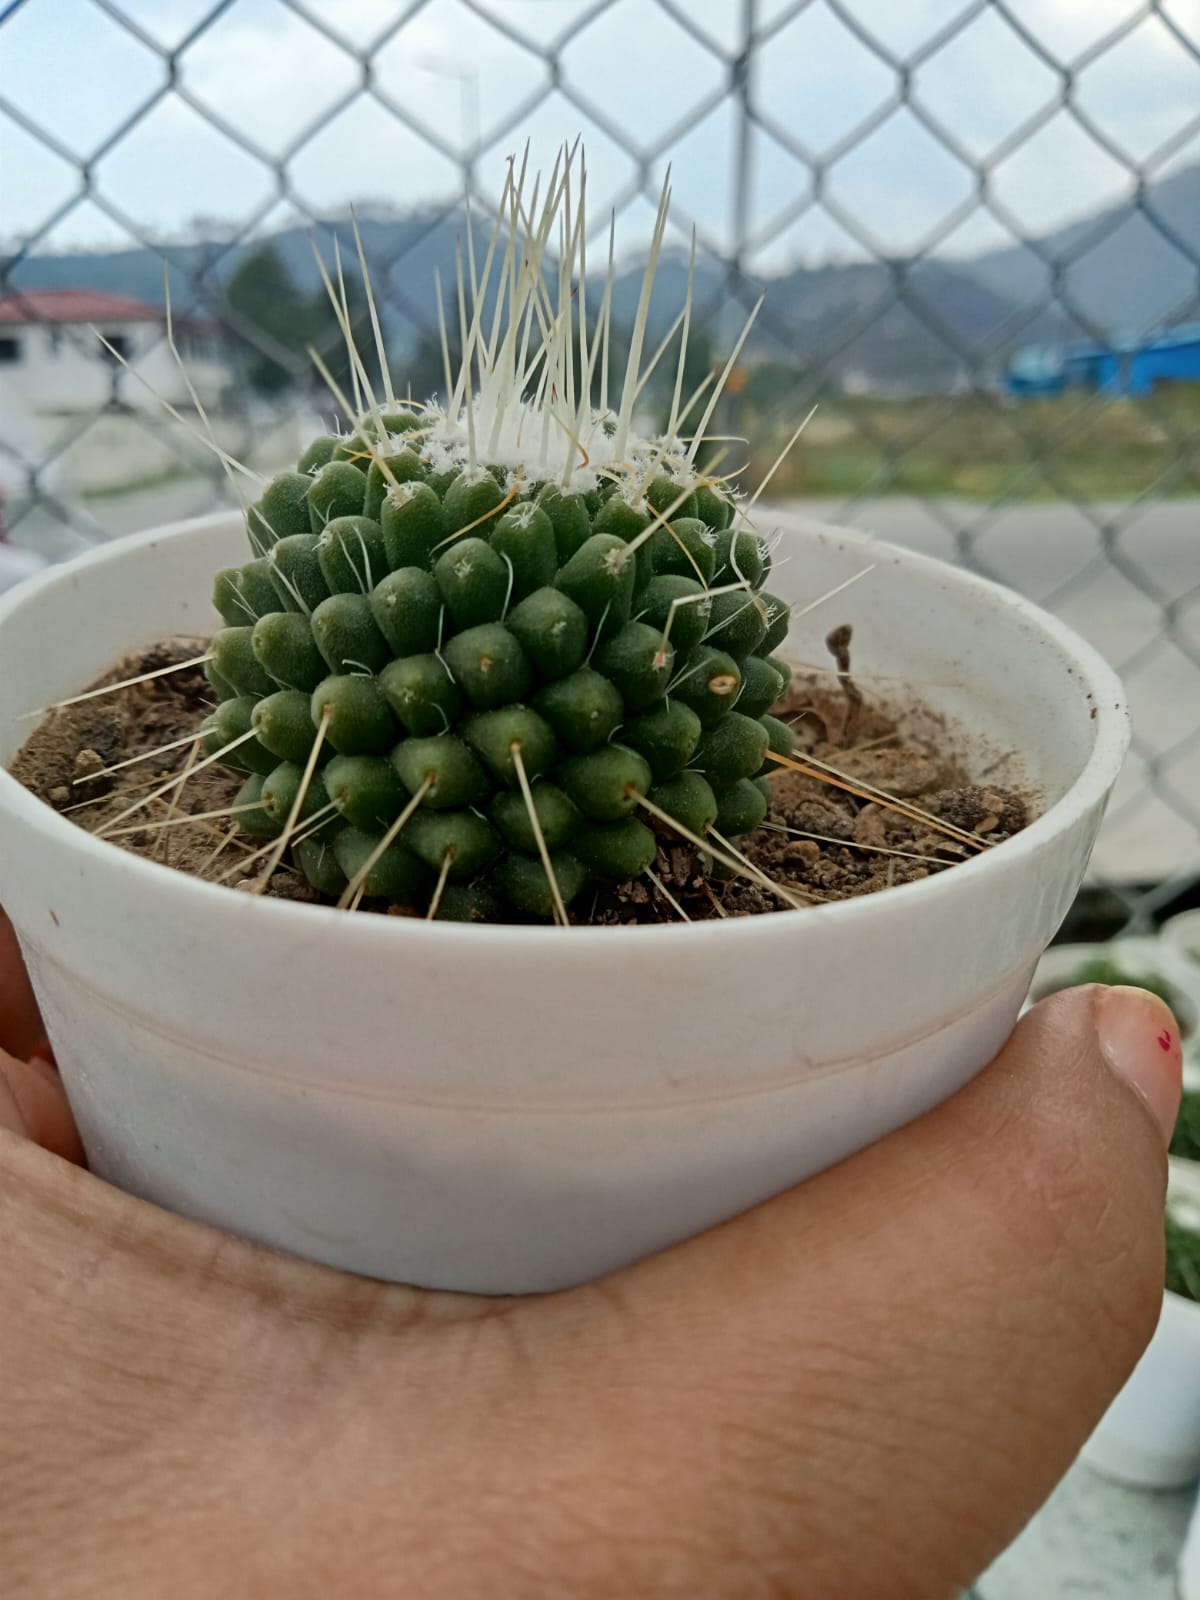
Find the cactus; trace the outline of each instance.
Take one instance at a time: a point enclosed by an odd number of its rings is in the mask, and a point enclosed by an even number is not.
[[[682,838],[737,837],[763,820],[769,754],[791,750],[791,730],[768,715],[787,679],[774,655],[787,629],[787,605],[766,591],[770,554],[722,482],[696,467],[698,435],[685,445],[676,414],[663,437],[639,438],[631,430],[640,346],[636,328],[619,412],[590,402],[602,336],[607,374],[608,322],[589,339],[566,312],[545,336],[540,386],[526,345],[540,279],[540,243],[556,226],[524,240],[534,274],[508,242],[508,322],[483,331],[481,291],[456,392],[436,406],[367,398],[345,436],[314,439],[295,468],[268,482],[248,512],[248,561],[216,575],[213,600],[226,625],[213,639],[208,673],[222,704],[204,727],[210,753],[250,730],[255,736],[228,757],[262,808],[242,814],[254,839],[281,833],[295,809],[292,862],[323,894],[362,891],[455,918],[564,918],[566,905],[590,883],[630,879],[652,865],[671,816]],[[565,238],[582,235],[559,175],[545,204],[565,209]],[[588,381],[574,394],[574,339]],[[517,215],[510,183],[501,218]]]

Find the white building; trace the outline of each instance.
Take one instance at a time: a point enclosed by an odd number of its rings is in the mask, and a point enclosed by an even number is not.
[[[0,298],[0,407],[45,416],[96,411],[113,398],[134,409],[149,409],[157,403],[147,388],[130,375],[96,335],[102,335],[158,395],[180,406],[191,407],[187,387],[167,343],[164,309],[135,299],[92,290],[30,290]],[[173,333],[189,377],[205,407],[216,404],[234,377],[218,325],[190,318],[175,317]]]

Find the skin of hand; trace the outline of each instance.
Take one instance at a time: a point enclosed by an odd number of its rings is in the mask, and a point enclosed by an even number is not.
[[[1089,988],[1053,996],[1027,1015],[992,1065],[947,1104],[843,1164],[716,1230],[589,1287],[543,1298],[492,1300],[400,1289],[295,1261],[164,1213],[89,1176],[53,1068],[21,1059],[43,1034],[9,929],[0,925],[0,1196],[0,1570],[5,1600],[189,1600],[495,1596],[736,1600],[928,1600],[957,1595],[1012,1538],[1061,1476],[1149,1340],[1161,1301],[1165,1146],[1181,1092],[1178,1028],[1162,1002],[1140,990]]]

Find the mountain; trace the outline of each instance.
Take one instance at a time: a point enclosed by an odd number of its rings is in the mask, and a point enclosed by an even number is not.
[[[971,364],[965,353],[1003,327],[1011,317],[1012,302],[975,280],[968,270],[932,259],[914,264],[900,277],[890,264],[866,263],[796,269],[769,285],[763,312],[765,322],[759,341],[776,358],[792,353],[849,387],[894,390],[953,387],[970,378]]]
[[[727,350],[737,337],[760,290],[767,293],[746,346],[751,355],[818,366],[835,382],[883,388],[944,387],[961,379],[966,369],[953,345],[968,346],[1004,325],[1012,314],[1012,303],[956,265],[933,261],[912,266],[908,279],[912,306],[897,298],[892,268],[876,262],[796,268],[770,279],[746,279],[730,294],[726,272],[711,263],[696,265],[693,324],[710,328],[717,350]],[[666,332],[686,293],[687,261],[682,255],[660,261],[649,321],[650,337],[657,340]],[[641,284],[640,267],[617,278],[612,301],[617,322],[632,323]]]
[[[717,350],[729,349],[761,287],[769,291],[746,353],[818,367],[834,384],[886,390],[954,387],[981,369],[995,376],[1015,345],[1091,335],[1136,336],[1196,315],[1197,266],[1200,249],[1200,169],[1198,163],[1151,185],[1139,201],[1126,200],[1028,243],[966,259],[931,258],[913,263],[869,261],[795,267],[768,280],[730,279],[723,264],[707,256],[696,263],[693,325],[709,327]],[[163,258],[170,265],[173,304],[179,311],[212,314],[219,308],[223,284],[259,240],[226,244],[215,241],[116,252],[32,256],[17,260],[8,278],[14,288],[96,288],[161,302]],[[435,268],[448,295],[455,281],[455,245],[465,232],[462,211],[426,209],[400,216],[360,215],[360,231],[376,288],[386,284],[384,320],[389,347],[401,362],[437,320]],[[661,258],[647,331],[651,345],[663,336],[684,300],[687,256],[671,250]],[[321,286],[308,228],[295,226],[270,237],[301,291],[314,294]],[[613,289],[614,322],[628,328],[636,313],[643,267],[637,262],[618,274]],[[350,222],[336,218],[316,229],[327,262],[335,234],[348,264],[355,260]],[[1053,289],[1047,259],[1067,261],[1061,282],[1071,309],[1042,305]],[[590,314],[599,306],[601,283],[588,280]],[[975,348],[985,354],[965,362],[961,351]],[[1160,218],[1173,243],[1150,219]]]
[[[1051,337],[1089,336],[1095,330],[1111,336],[1137,338],[1200,313],[1200,163],[1182,169],[1149,187],[1141,201],[1125,200],[1033,242],[989,253],[966,264],[978,282],[1019,305],[1027,305],[1051,293],[1051,277],[1042,255],[1065,262],[1061,292],[1080,315],[1060,312],[1041,319],[1039,327]]]

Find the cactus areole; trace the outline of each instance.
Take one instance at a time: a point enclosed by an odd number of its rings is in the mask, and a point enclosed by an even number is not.
[[[608,405],[609,294],[590,330],[575,297],[576,259],[554,264],[558,294],[548,293],[542,251],[551,234],[582,244],[583,218],[571,209],[565,162],[553,175],[541,215],[527,219],[523,191],[509,179],[480,282],[460,291],[465,359],[444,403],[397,402],[386,371],[369,380],[364,362],[347,432],[314,438],[293,469],[270,480],[247,510],[247,562],[216,574],[213,600],[226,626],[215,634],[206,670],[221,704],[203,725],[206,749],[245,773],[238,824],[257,841],[276,838],[316,889],[351,903],[362,895],[477,920],[566,919],[566,907],[590,882],[630,880],[653,866],[660,839],[724,848],[764,820],[770,755],[791,750],[790,730],[769,715],[789,676],[775,655],[788,629],[788,606],[767,590],[770,554],[722,480],[696,463],[712,404],[685,434],[679,382],[667,432],[640,438],[633,430],[646,309],[666,211],[665,193],[618,401]],[[499,286],[485,315],[488,274]]]

